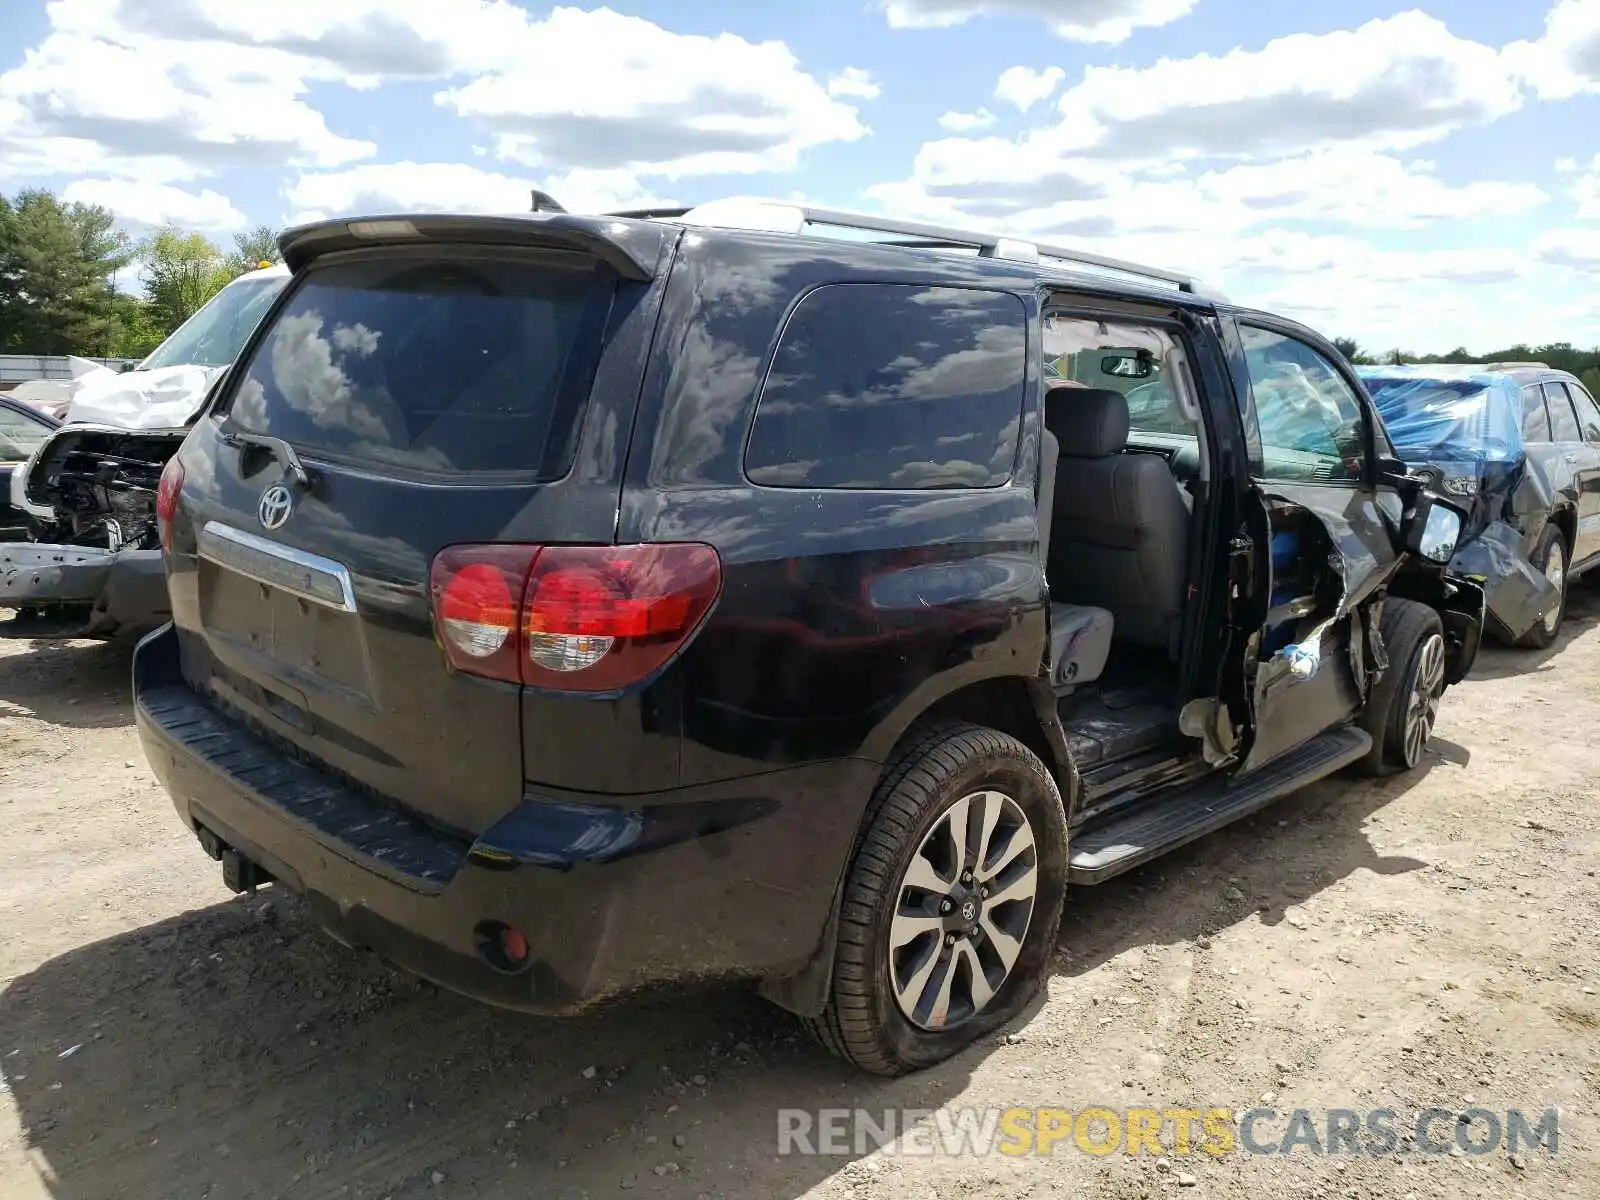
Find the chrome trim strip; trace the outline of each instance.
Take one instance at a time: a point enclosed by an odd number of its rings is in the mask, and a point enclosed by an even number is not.
[[[199,557],[262,584],[278,588],[304,599],[341,612],[357,612],[350,573],[343,565],[333,560],[269,540],[212,520],[204,525],[197,540]]]

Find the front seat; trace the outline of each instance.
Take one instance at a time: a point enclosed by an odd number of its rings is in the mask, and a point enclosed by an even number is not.
[[[1189,516],[1175,480],[1162,457],[1149,453],[1124,453],[1130,426],[1125,396],[1111,389],[1053,388],[1046,394],[1045,420],[1059,447],[1047,573],[1054,599],[1071,604],[1103,608],[1113,613],[1116,639],[1162,651],[1175,660],[1179,649],[1185,598]]]

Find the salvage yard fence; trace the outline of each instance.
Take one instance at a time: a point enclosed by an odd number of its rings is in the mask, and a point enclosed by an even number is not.
[[[69,356],[0,355],[0,390],[9,390],[21,383],[34,380],[67,381],[73,378]],[[80,356],[86,361],[114,369],[138,360],[115,358],[101,358]]]

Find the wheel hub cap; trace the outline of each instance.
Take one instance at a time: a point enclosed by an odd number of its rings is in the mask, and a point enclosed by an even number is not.
[[[905,1018],[922,1028],[936,1030],[957,1026],[982,1012],[1005,984],[1020,954],[1030,922],[1038,883],[1038,849],[1027,816],[1012,798],[998,791],[980,791],[961,798],[936,819],[913,855],[899,883],[887,938],[891,989]]]
[[[1565,571],[1564,553],[1559,545],[1553,545],[1545,565],[1545,576],[1557,591],[1557,601],[1544,619],[1545,630],[1551,634],[1555,633],[1560,624],[1564,602],[1564,595],[1563,591]]]
[[[1408,699],[1404,730],[1405,761],[1408,766],[1414,766],[1419,762],[1431,736],[1437,716],[1444,685],[1445,663],[1445,645],[1442,635],[1433,634],[1424,640],[1417,655],[1417,665]]]

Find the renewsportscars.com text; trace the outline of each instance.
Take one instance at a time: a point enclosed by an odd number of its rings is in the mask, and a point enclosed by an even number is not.
[[[1045,1156],[1059,1153],[1184,1155],[1445,1155],[1457,1150],[1471,1156],[1539,1150],[1554,1155],[1559,1145],[1559,1110],[1427,1109],[1408,1117],[1393,1109],[1353,1110],[1190,1108],[1013,1108],[1005,1109],[950,1108],[937,1110],[779,1109],[776,1146],[780,1155],[860,1156],[877,1152],[901,1156]]]

